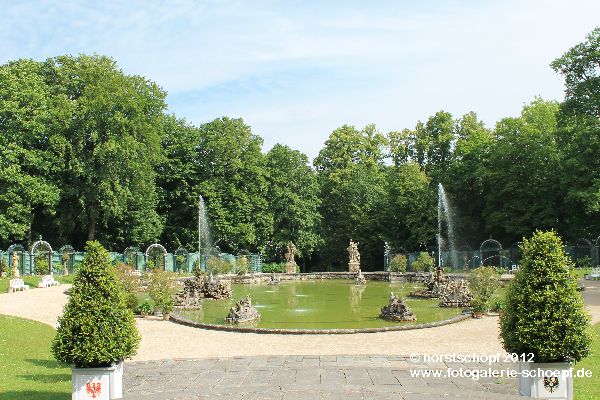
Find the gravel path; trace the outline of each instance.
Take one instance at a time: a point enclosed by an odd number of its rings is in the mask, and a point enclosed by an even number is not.
[[[137,319],[137,324],[142,336],[142,341],[134,361],[141,361],[194,358],[275,355],[324,355],[347,354],[365,355],[372,354],[446,354],[450,353],[469,354],[494,354],[503,352],[499,338],[498,317],[487,317],[479,320],[472,319],[452,325],[418,330],[344,335],[270,335],[205,330],[188,327],[155,319]],[[30,290],[23,292],[0,294],[0,314],[13,315],[42,322],[54,327],[68,297],[63,292],[70,286],[64,286]],[[600,282],[585,281],[584,297],[595,323],[600,322]]]

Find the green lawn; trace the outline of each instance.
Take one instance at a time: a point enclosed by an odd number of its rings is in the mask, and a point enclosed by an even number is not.
[[[582,368],[592,371],[592,378],[574,378],[574,398],[577,400],[595,400],[600,399],[600,327],[600,323],[593,326],[594,340],[592,347],[591,354],[586,358],[575,365],[575,371],[576,371]]]
[[[47,325],[37,322],[20,318],[0,315],[0,400],[30,399],[43,400],[60,400],[70,398],[71,388],[71,369],[63,367],[56,362],[51,354],[50,345],[55,333],[54,329]]]
[[[30,289],[35,289],[41,280],[40,276],[25,275],[21,277],[24,281],[24,283],[30,286]],[[75,275],[71,275],[65,276],[54,275],[54,279],[64,284],[72,284],[75,277]],[[9,286],[9,280],[12,278],[0,278],[0,293],[7,293]]]

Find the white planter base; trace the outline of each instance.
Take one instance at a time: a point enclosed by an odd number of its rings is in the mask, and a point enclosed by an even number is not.
[[[72,368],[72,400],[107,400],[120,399],[123,397],[122,392],[123,362],[113,366],[104,368]]]
[[[573,379],[572,375],[571,364],[565,362],[555,363],[534,363],[520,362],[519,369],[520,374],[519,387],[520,395],[538,399],[573,400]]]

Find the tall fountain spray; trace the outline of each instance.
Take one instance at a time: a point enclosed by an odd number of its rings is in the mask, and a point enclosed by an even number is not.
[[[438,246],[438,265],[442,267],[442,252],[445,247],[450,253],[453,264],[456,268],[457,263],[456,242],[456,238],[454,228],[453,216],[450,203],[444,189],[443,185],[439,182],[438,189],[438,232],[437,236]],[[445,225],[446,238],[443,237],[443,229]]]
[[[200,194],[198,204],[198,251],[199,255],[204,254],[208,254],[212,247],[212,240],[210,230],[210,226],[203,197]]]

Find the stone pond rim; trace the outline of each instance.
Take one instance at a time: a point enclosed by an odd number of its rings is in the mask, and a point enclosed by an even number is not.
[[[179,324],[196,328],[224,331],[261,334],[307,335],[308,334],[314,335],[323,334],[327,335],[340,334],[375,333],[381,332],[400,331],[431,328],[457,323],[472,318],[470,311],[448,319],[421,324],[402,325],[372,328],[351,328],[329,329],[290,329],[268,328],[258,328],[230,325],[222,325],[205,323],[193,321],[177,313],[171,313],[170,321]]]

